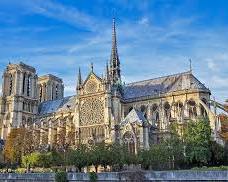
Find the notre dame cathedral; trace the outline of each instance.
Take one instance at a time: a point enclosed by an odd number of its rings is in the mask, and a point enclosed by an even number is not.
[[[198,117],[207,117],[209,119],[215,140],[220,129],[220,124],[216,113],[212,110],[212,106],[210,98],[211,92],[193,75],[191,70],[187,72],[135,82],[127,84],[123,83],[121,79],[121,70],[117,47],[115,20],[113,21],[112,38],[112,44],[110,62],[105,68],[106,72],[104,76],[100,76],[93,71],[93,64],[87,77],[83,79],[79,68],[77,80],[76,92],[74,96],[64,97],[64,85],[62,79],[50,74],[38,77],[36,73],[36,69],[23,63],[15,64],[8,64],[3,74],[2,95],[0,98],[0,133],[1,139],[6,140],[9,133],[12,128],[24,127],[32,130],[32,137],[35,137],[39,145],[48,146],[52,146],[60,139],[72,146],[76,146],[80,143],[89,143],[104,142],[109,143],[118,142],[127,145],[132,152],[137,152],[138,149],[148,148],[170,134],[170,123],[175,122],[180,126],[184,126],[190,119],[194,120]]]

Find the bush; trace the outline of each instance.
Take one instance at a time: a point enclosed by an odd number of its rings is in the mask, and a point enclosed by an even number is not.
[[[90,182],[96,182],[98,177],[96,173],[94,172],[90,172],[89,175]]]
[[[18,168],[14,171],[17,173],[22,174],[26,172],[26,168]]]
[[[58,171],[60,172],[56,172],[55,175],[55,181],[58,182],[67,182],[67,173],[64,171]]]

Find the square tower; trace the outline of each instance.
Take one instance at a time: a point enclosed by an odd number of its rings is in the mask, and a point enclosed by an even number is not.
[[[49,75],[40,76],[38,79],[38,90],[39,102],[42,102],[51,100],[55,100],[62,99],[64,96],[64,87],[62,79],[59,78],[51,74],[47,74]]]
[[[38,109],[37,84],[38,79],[35,68],[34,68],[21,62],[18,64],[8,64],[3,74],[2,95],[0,98],[0,120],[1,138],[5,140],[7,136],[12,128],[22,127],[27,125],[32,124],[33,121]]]

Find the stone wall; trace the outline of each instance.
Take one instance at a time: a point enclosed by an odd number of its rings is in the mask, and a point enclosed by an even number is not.
[[[149,171],[145,172],[146,181],[228,181],[228,171],[155,171],[157,172],[152,171]],[[56,176],[52,173],[44,173],[18,174],[11,173],[7,174],[0,174],[0,181],[9,182],[54,182],[54,176]],[[110,182],[125,181],[126,177],[123,173],[111,172],[113,173],[99,173],[98,176],[98,181],[103,182],[108,181]],[[71,182],[82,182],[89,181],[89,175],[85,173],[69,173],[68,176],[68,181]]]

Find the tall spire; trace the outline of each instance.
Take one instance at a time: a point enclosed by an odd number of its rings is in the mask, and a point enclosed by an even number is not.
[[[112,46],[110,62],[110,73],[111,79],[113,83],[116,83],[121,81],[120,70],[120,63],[118,53],[117,46],[116,31],[115,18],[113,18],[112,33]]]
[[[79,89],[82,83],[82,80],[80,68],[79,66],[78,75],[77,88],[78,89]]]

